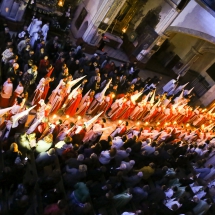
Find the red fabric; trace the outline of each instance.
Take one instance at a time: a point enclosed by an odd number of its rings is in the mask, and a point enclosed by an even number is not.
[[[119,108],[117,112],[111,117],[111,121],[112,119],[113,121],[119,118],[120,118],[122,111],[125,110],[125,109],[127,106],[126,102],[124,102],[121,107],[122,108]]]
[[[56,203],[49,205],[45,207],[43,214],[44,215],[62,215],[63,214],[65,210],[63,209],[61,209],[59,208],[57,203]]]
[[[76,112],[80,102],[82,98],[82,94],[78,94],[76,100],[66,109],[65,114],[70,116],[70,117],[74,116]]]
[[[127,128],[128,127],[124,126],[119,133],[118,136],[123,136],[127,130]]]
[[[49,83],[47,83],[44,88],[44,91],[41,97],[41,99],[45,100],[47,96],[48,92],[50,88]]]
[[[104,114],[106,113],[106,112],[111,106],[113,102],[113,100],[111,96],[110,97],[110,101],[108,102],[104,101],[102,105],[100,107],[99,112],[104,111],[103,115]]]
[[[118,94],[116,97],[116,99],[119,99],[125,96],[125,94]]]
[[[38,105],[36,107],[36,109],[38,109],[40,105],[38,103],[42,98],[43,93],[42,95],[38,89],[37,92],[35,94],[34,99],[35,97],[34,104],[34,105]]]
[[[9,107],[10,98],[2,98],[0,95],[0,106],[1,108],[5,108]]]
[[[86,113],[86,112],[88,109],[90,105],[93,100],[93,98],[90,98],[90,102],[89,105],[84,108],[78,115],[83,117]]]
[[[15,103],[15,99],[20,95],[18,93],[14,92],[10,100],[10,106],[13,106]]]
[[[38,71],[40,71],[47,68],[45,67],[49,65],[49,60],[45,60],[43,59],[41,60],[40,61]]]
[[[128,108],[120,118],[121,119],[128,119],[135,107],[135,106],[132,102],[129,108]]]
[[[51,71],[47,71],[49,72],[44,76],[46,78],[51,76],[54,69],[54,68],[53,66],[50,70]]]

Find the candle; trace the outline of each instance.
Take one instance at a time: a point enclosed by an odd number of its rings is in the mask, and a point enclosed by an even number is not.
[[[54,113],[53,118],[54,119],[57,117]]]

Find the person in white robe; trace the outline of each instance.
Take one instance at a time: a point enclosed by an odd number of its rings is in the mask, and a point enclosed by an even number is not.
[[[42,30],[42,34],[44,37],[44,41],[46,41],[48,32],[49,30],[49,22],[45,23],[47,24],[44,24],[41,30]]]
[[[42,22],[42,18],[40,16],[39,20],[38,18],[35,18],[33,17],[32,21],[29,26],[28,29],[29,35],[32,37],[34,33],[36,33],[40,31],[41,29]]]

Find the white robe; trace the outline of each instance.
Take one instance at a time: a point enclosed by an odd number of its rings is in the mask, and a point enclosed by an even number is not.
[[[176,80],[173,79],[169,81],[163,88],[163,92],[170,92],[175,86]]]
[[[46,40],[49,29],[49,25],[48,24],[44,24],[41,30],[42,30],[42,34],[44,37],[45,42]]]
[[[37,19],[38,18],[34,19],[33,19],[29,26],[27,30],[28,30],[30,36],[33,36],[33,34],[40,31],[42,23],[42,21]]]

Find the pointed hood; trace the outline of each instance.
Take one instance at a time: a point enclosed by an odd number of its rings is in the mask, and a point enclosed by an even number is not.
[[[154,91],[152,96],[150,100],[150,103],[153,104],[154,104],[155,96],[155,92],[157,91]]]
[[[209,113],[210,114],[211,114],[215,108],[215,106],[207,112]]]
[[[106,130],[113,128],[111,127],[105,127],[103,128],[95,129],[94,132],[102,132]]]
[[[109,82],[108,80],[108,82],[105,87],[101,92],[100,95],[104,96],[105,94],[105,93],[109,87],[111,82],[112,82],[112,77]]]
[[[190,94],[194,88],[194,87],[190,89],[187,94]]]
[[[37,106],[35,105],[30,108],[15,115],[11,117],[13,124],[12,123],[12,128],[14,128],[18,126],[18,120],[27,115],[28,115],[31,110],[35,107]]]
[[[79,108],[83,105],[86,100],[88,96],[91,91],[90,89],[84,96],[81,101],[79,105]],[[77,113],[78,113],[78,112],[77,111]]]
[[[68,100],[69,100],[73,97],[81,85],[82,84],[78,85],[75,89],[74,88],[70,94],[69,93]],[[66,102],[65,101],[65,103],[66,103]]]
[[[85,76],[78,78],[72,81],[71,80],[71,85],[70,86],[72,87],[80,81],[86,77],[86,74]]]
[[[188,81],[186,84],[178,86],[174,91],[174,94],[176,94],[185,88],[189,83]]]
[[[182,89],[184,89],[189,83],[190,82],[185,83],[187,84],[181,85]]]
[[[0,117],[1,117],[13,108],[13,105],[12,107],[1,109],[0,110]]]
[[[86,128],[87,129],[88,129],[90,125],[94,123],[103,113],[105,111],[100,112],[98,115],[97,115],[93,117],[93,118],[86,122],[84,122],[84,124]]]
[[[151,109],[151,110],[157,107],[160,103],[160,99],[159,99],[156,104],[154,104],[152,108]]]
[[[146,103],[147,102],[149,97],[151,94],[151,93],[150,91],[144,99],[144,100],[142,101]]]
[[[142,95],[143,91],[140,92],[131,96],[131,99],[132,103],[136,103],[134,102]]]
[[[204,130],[211,130],[215,125],[215,123],[214,123],[212,124],[211,124],[204,128]]]
[[[184,94],[184,93],[183,89],[179,97],[181,99],[182,99]]]

